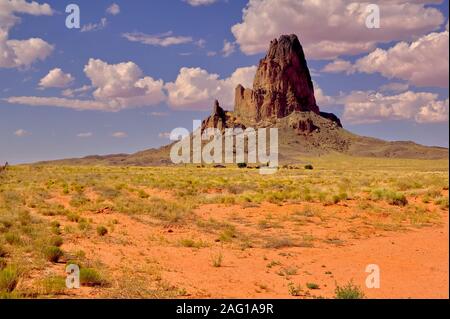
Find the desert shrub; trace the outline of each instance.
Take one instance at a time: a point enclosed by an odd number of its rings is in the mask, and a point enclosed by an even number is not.
[[[272,268],[276,266],[280,266],[281,264],[281,262],[273,260],[265,266],[268,268]]]
[[[319,289],[319,285],[315,283],[307,283],[306,285],[308,289],[313,290]]]
[[[443,209],[448,209],[449,207],[449,201],[448,197],[443,197],[436,199],[434,203],[437,205],[438,205]]]
[[[41,283],[42,289],[44,294],[49,295],[57,295],[62,294],[65,292],[66,286],[66,282],[64,277],[58,276],[50,276],[48,277],[43,279]]]
[[[61,226],[59,222],[55,220],[54,222],[53,220],[50,224],[51,227],[58,228]]]
[[[52,226],[50,229],[52,233],[56,235],[60,235],[61,233],[61,229],[58,227]]]
[[[181,239],[179,243],[180,243],[181,246],[189,248],[200,248],[208,246],[204,243],[204,242],[200,240],[201,241],[196,241],[192,239]]]
[[[238,168],[246,168],[247,167],[247,163],[239,163],[237,164]]]
[[[296,211],[293,214],[297,216],[303,216],[308,218],[315,217],[317,214],[311,207],[307,206],[304,209]]]
[[[6,232],[13,226],[13,222],[11,220],[7,219],[0,219],[0,233],[2,233]]]
[[[59,247],[55,246],[50,246],[44,249],[44,255],[46,259],[47,260],[56,264],[63,255],[63,252]]]
[[[13,291],[15,288],[17,284],[19,276],[17,269],[18,268],[11,266],[9,266],[0,271],[0,292],[5,292],[9,293]]]
[[[63,242],[63,238],[60,236],[55,236],[51,238],[50,237],[50,242],[48,243],[52,246],[54,246],[58,247],[62,246]]]
[[[86,231],[91,229],[92,228],[90,224],[87,220],[83,219],[78,223],[78,228],[82,231]]]
[[[10,233],[6,233],[4,237],[5,237],[6,242],[11,245],[18,245],[22,244],[22,240],[20,236],[19,235],[15,233],[9,232]]]
[[[79,214],[75,213],[70,213],[68,214],[67,215],[67,219],[72,222],[79,222],[81,217],[80,216]]]
[[[341,287],[342,286],[337,286],[335,292],[335,298],[338,299],[363,299],[365,296],[363,292],[360,287],[354,285],[352,281],[350,281],[345,285]]]
[[[106,284],[106,282],[102,275],[95,269],[93,268],[81,268],[80,271],[80,281],[81,285],[88,286],[102,286]]]
[[[5,258],[4,257],[0,257],[0,270],[2,270],[6,268],[7,264],[7,262]]]
[[[283,267],[283,268],[279,270],[277,274],[280,276],[287,276],[285,277],[293,276],[297,275],[298,271],[298,267],[294,266],[289,266],[287,267]]]
[[[232,194],[240,194],[244,192],[246,190],[245,187],[242,186],[238,184],[228,185],[227,188],[228,192]]]
[[[8,253],[6,249],[1,245],[0,246],[0,257],[6,257]]]
[[[89,203],[90,201],[87,197],[82,194],[77,194],[73,196],[69,203],[72,207],[76,207],[78,208],[85,205]]]
[[[223,257],[222,253],[220,253],[212,257],[212,263],[213,267],[214,267],[218,268],[222,266],[223,258]]]
[[[70,193],[69,186],[67,183],[64,183],[63,186],[63,194],[66,195]]]
[[[266,248],[272,248],[276,249],[281,248],[290,247],[294,246],[294,244],[291,238],[287,237],[283,237],[281,238],[271,238],[266,242],[265,247]]]
[[[408,202],[405,196],[405,195],[398,193],[391,193],[387,200],[389,204],[399,206],[404,206],[408,204]]]
[[[103,197],[107,199],[113,199],[120,195],[121,191],[120,193],[121,188],[116,186],[115,188],[110,187],[103,185],[98,185],[94,187],[94,190],[100,194]]]
[[[18,219],[19,223],[23,226],[29,225],[32,221],[31,215],[30,215],[29,211],[23,210],[22,210],[18,212]]]
[[[343,192],[338,194],[333,195],[332,200],[333,203],[336,204],[343,200],[349,199],[348,198],[348,197],[347,193]]]
[[[313,165],[309,164],[308,164],[304,166],[304,169],[309,170],[313,170],[314,169]]]
[[[24,199],[22,194],[17,191],[13,190],[8,190],[1,193],[0,194],[0,198],[3,198],[3,200],[7,206],[17,206],[22,204],[23,206],[25,203],[25,199]]]
[[[150,195],[143,190],[141,188],[139,191],[138,189],[138,194],[139,198],[144,199],[146,199],[150,197]]]
[[[384,189],[377,189],[373,191],[371,196],[373,200],[384,200],[388,202],[389,204],[399,206],[404,206],[408,204],[408,202],[404,194],[399,193]]]
[[[100,236],[104,236],[108,233],[108,229],[104,226],[100,225],[102,226],[98,226],[96,230],[97,230],[97,234]]]
[[[218,239],[222,242],[228,242],[232,241],[232,239],[237,237],[235,227],[231,225],[230,225],[220,234]]]
[[[294,283],[290,282],[288,285],[288,291],[291,296],[300,296],[302,291],[302,289],[300,285],[295,285]]]

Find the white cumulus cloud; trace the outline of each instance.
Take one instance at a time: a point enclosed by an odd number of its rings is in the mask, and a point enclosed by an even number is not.
[[[183,0],[192,6],[203,6],[212,4],[218,1],[219,0]]]
[[[351,62],[340,59],[336,59],[325,66],[322,70],[322,72],[331,73],[339,73],[344,72],[348,74],[351,74],[355,72],[355,69]]]
[[[0,68],[7,68],[28,67],[33,63],[37,61],[46,59],[52,52],[54,47],[43,40],[39,38],[33,38],[22,40],[9,39],[9,30],[15,25],[20,22],[20,18],[15,14],[27,14],[36,16],[45,15],[52,15],[53,11],[48,4],[40,4],[36,2],[27,2],[23,0],[8,1],[2,0],[0,3]]]
[[[184,44],[193,42],[193,38],[188,36],[175,36],[172,31],[161,34],[151,35],[139,32],[126,33],[122,34],[123,37],[132,42],[137,42],[148,45],[166,47],[176,45]]]
[[[90,23],[85,25],[81,28],[81,32],[90,32],[103,30],[108,25],[108,21],[107,18],[101,18],[99,22],[97,23]]]
[[[114,3],[112,4],[107,8],[106,12],[111,15],[118,15],[120,12],[120,6],[118,4]]]
[[[91,86],[85,86],[77,90],[62,92],[67,96],[73,96],[74,93],[85,92],[94,88],[93,98],[84,100],[68,98],[27,96],[11,97],[3,99],[9,103],[36,106],[50,106],[70,108],[80,110],[119,111],[123,109],[137,107],[149,106],[158,104],[166,99],[165,94],[163,90],[164,84],[162,80],[155,80],[149,76],[144,76],[142,71],[135,63],[130,62],[115,64],[109,64],[101,60],[91,58],[83,70],[91,82]]]
[[[354,66],[358,71],[368,73],[379,73],[388,78],[395,78],[405,80],[414,85],[419,86],[425,86],[448,87],[449,83],[449,32],[447,30],[439,33],[432,33],[422,37],[411,43],[401,42],[386,50],[378,49],[357,61]]]
[[[112,135],[112,137],[117,138],[124,138],[128,137],[128,134],[126,132],[118,131],[119,132],[114,132]]]
[[[22,137],[26,136],[30,134],[29,132],[23,129],[19,129],[15,131],[14,134],[14,135],[18,137]]]
[[[74,81],[74,77],[70,74],[69,73],[65,73],[59,68],[55,68],[50,71],[47,75],[40,80],[39,86],[43,88],[64,88],[68,86]]]
[[[296,33],[304,46],[307,58],[320,59],[331,59],[346,55],[355,55],[373,50],[378,43],[386,43],[399,40],[408,40],[435,30],[444,23],[444,16],[440,11],[426,5],[441,2],[436,0],[423,1],[391,0],[374,0],[369,2],[342,0],[249,0],[247,7],[243,11],[242,22],[233,26],[232,31],[242,51],[247,54],[253,54],[266,52],[269,41],[283,34]],[[369,3],[378,4],[382,13],[380,29],[368,29],[365,25],[367,14],[366,10]]]
[[[82,138],[88,138],[93,136],[93,133],[91,132],[85,132],[77,134],[77,137]]]
[[[230,108],[234,105],[234,95],[236,86],[240,84],[246,87],[251,87],[256,70],[256,66],[239,68],[229,77],[221,80],[218,74],[211,73],[201,68],[182,68],[175,82],[166,83],[166,88],[168,92],[168,102],[171,107],[177,109],[185,109],[210,110],[214,100],[218,99],[221,105]]]
[[[448,121],[449,103],[448,99],[444,100],[440,100],[438,95],[433,93],[407,91],[403,93],[395,95],[387,95],[377,92],[355,91],[342,98],[341,103],[345,106],[343,117],[344,120],[351,123],[371,123],[386,120],[412,120],[421,123],[429,123],[444,122]]]
[[[224,40],[224,45],[222,50],[222,54],[224,57],[228,57],[234,53],[236,49],[236,47],[235,43],[229,42],[228,40]]]
[[[344,72],[348,74],[358,72],[371,74],[378,73],[390,79],[399,79],[407,81],[410,84],[423,87],[440,87],[447,88],[449,85],[449,53],[448,49],[449,45],[449,33],[448,28],[442,32],[434,32],[421,37],[411,43],[405,42],[399,42],[392,47],[385,50],[380,48],[359,59],[353,64],[348,61],[338,59],[328,64],[323,68],[322,72],[335,73]]]

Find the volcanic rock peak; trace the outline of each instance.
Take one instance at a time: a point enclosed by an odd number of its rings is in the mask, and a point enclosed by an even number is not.
[[[204,126],[221,128],[238,125],[249,126],[258,125],[287,117],[295,112],[312,112],[333,122],[338,126],[342,127],[339,119],[333,114],[319,111],[314,94],[314,88],[302,46],[296,35],[283,35],[278,39],[271,41],[269,50],[264,58],[260,62],[254,80],[253,89],[247,89],[240,85],[235,88],[235,107],[234,112],[225,112],[219,105],[219,101],[215,102],[212,115],[205,121]]]
[[[255,122],[270,118],[281,118],[287,116],[295,111],[305,112],[309,111],[319,114],[320,112],[315,99],[313,85],[305,57],[303,49],[296,35],[283,35],[278,39],[271,41],[270,47],[266,56],[260,61],[254,81],[253,89],[244,89],[241,85],[236,88],[235,109],[236,115],[246,121]]]

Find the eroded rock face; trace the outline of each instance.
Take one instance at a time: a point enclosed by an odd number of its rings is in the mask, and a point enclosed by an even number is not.
[[[245,89],[241,86],[236,87],[235,108],[236,115],[245,121],[256,122],[270,118],[281,118],[287,116],[295,111],[309,111],[319,114],[319,108],[316,103],[313,85],[302,47],[296,35],[283,35],[277,41],[276,39],[271,42],[269,50],[265,58],[261,60],[254,81],[253,89]]]
[[[319,130],[319,127],[315,125],[313,121],[311,119],[307,119],[305,120],[301,120],[294,124],[293,127],[293,128],[297,130],[298,133],[301,133],[308,134]]]
[[[235,112],[224,111],[220,106],[218,101],[215,102],[213,112],[202,124],[202,129],[209,128],[216,128],[221,129],[239,127],[270,127],[277,126],[281,120],[293,114],[301,113],[310,114],[316,121],[320,119],[322,123],[316,124],[312,120],[296,122],[291,127],[301,134],[309,134],[320,131],[320,126],[329,123],[331,127],[343,127],[338,117],[331,113],[321,112],[316,102],[313,84],[302,47],[296,35],[284,35],[277,39],[273,40],[266,56],[261,60],[256,73],[252,89],[245,88],[241,85],[237,86],[235,92]]]
[[[222,131],[227,128],[234,128],[236,127],[245,128],[244,126],[237,122],[234,116],[233,112],[228,112],[224,110],[220,105],[218,101],[216,100],[213,107],[213,111],[211,115],[206,119],[202,123],[201,129],[202,131],[208,128],[214,128],[218,129]]]

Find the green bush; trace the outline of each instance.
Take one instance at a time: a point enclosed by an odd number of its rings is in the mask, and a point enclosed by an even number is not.
[[[60,236],[55,236],[50,239],[50,245],[53,246],[59,247],[62,246],[63,242],[63,238]]]
[[[375,200],[384,200],[388,202],[389,204],[399,206],[405,206],[409,203],[408,202],[404,194],[384,189],[377,189],[372,191],[372,199]]]
[[[392,205],[401,206],[405,206],[408,204],[408,200],[406,199],[405,195],[398,193],[393,193],[388,199],[388,203]]]
[[[56,228],[60,228],[60,226],[61,226],[59,222],[55,220],[56,221],[52,221],[50,224],[51,227]]]
[[[100,236],[104,236],[108,233],[108,229],[104,226],[98,226],[97,229],[97,234]]]
[[[335,292],[336,296],[336,299],[361,299],[365,298],[365,296],[362,290],[358,286],[354,285],[352,281],[350,281],[345,285],[341,287],[342,286],[337,286]]]
[[[61,257],[63,256],[63,252],[59,247],[55,246],[48,246],[44,251],[45,258],[49,261],[54,263],[58,262]]]
[[[143,190],[141,188],[139,191],[138,189],[138,194],[139,198],[144,199],[146,199],[150,197],[150,195]]]
[[[4,257],[0,257],[0,270],[2,270],[6,268],[7,264],[7,262],[5,258]]]
[[[179,243],[180,243],[181,246],[189,248],[200,248],[208,246],[204,242],[200,240],[201,241],[196,241],[192,239],[181,239]]]
[[[315,283],[307,283],[306,285],[308,289],[314,290],[319,289],[319,285]]]
[[[223,260],[223,254],[221,253],[218,254],[213,256],[212,259],[212,263],[213,267],[218,268],[220,268],[222,266]]]
[[[19,275],[18,274],[17,268],[12,266],[9,266],[0,271],[0,292],[5,292],[9,293],[13,291],[15,288],[17,284]]]
[[[0,258],[2,257],[6,257],[8,253],[7,252],[5,248],[4,247],[0,245]]]
[[[22,239],[21,238],[18,234],[10,232],[5,234],[5,239],[8,244],[13,245],[20,245],[22,243]]]
[[[449,207],[449,199],[446,197],[442,197],[440,198],[439,198],[434,202],[435,204],[440,206],[442,210],[443,209],[448,209]]]
[[[79,215],[75,213],[69,213],[67,216],[68,220],[72,222],[79,222],[80,220],[80,215]]]
[[[290,282],[288,285],[288,291],[291,296],[300,296],[302,291],[302,289],[300,285],[295,285],[294,283]]]
[[[80,283],[85,286],[101,286],[105,284],[106,283],[105,281],[98,271],[92,268],[81,268],[80,271]]]
[[[49,295],[57,295],[62,294],[65,292],[66,286],[66,282],[64,277],[58,276],[51,276],[44,279],[43,280],[41,284],[43,289],[44,294]]]

